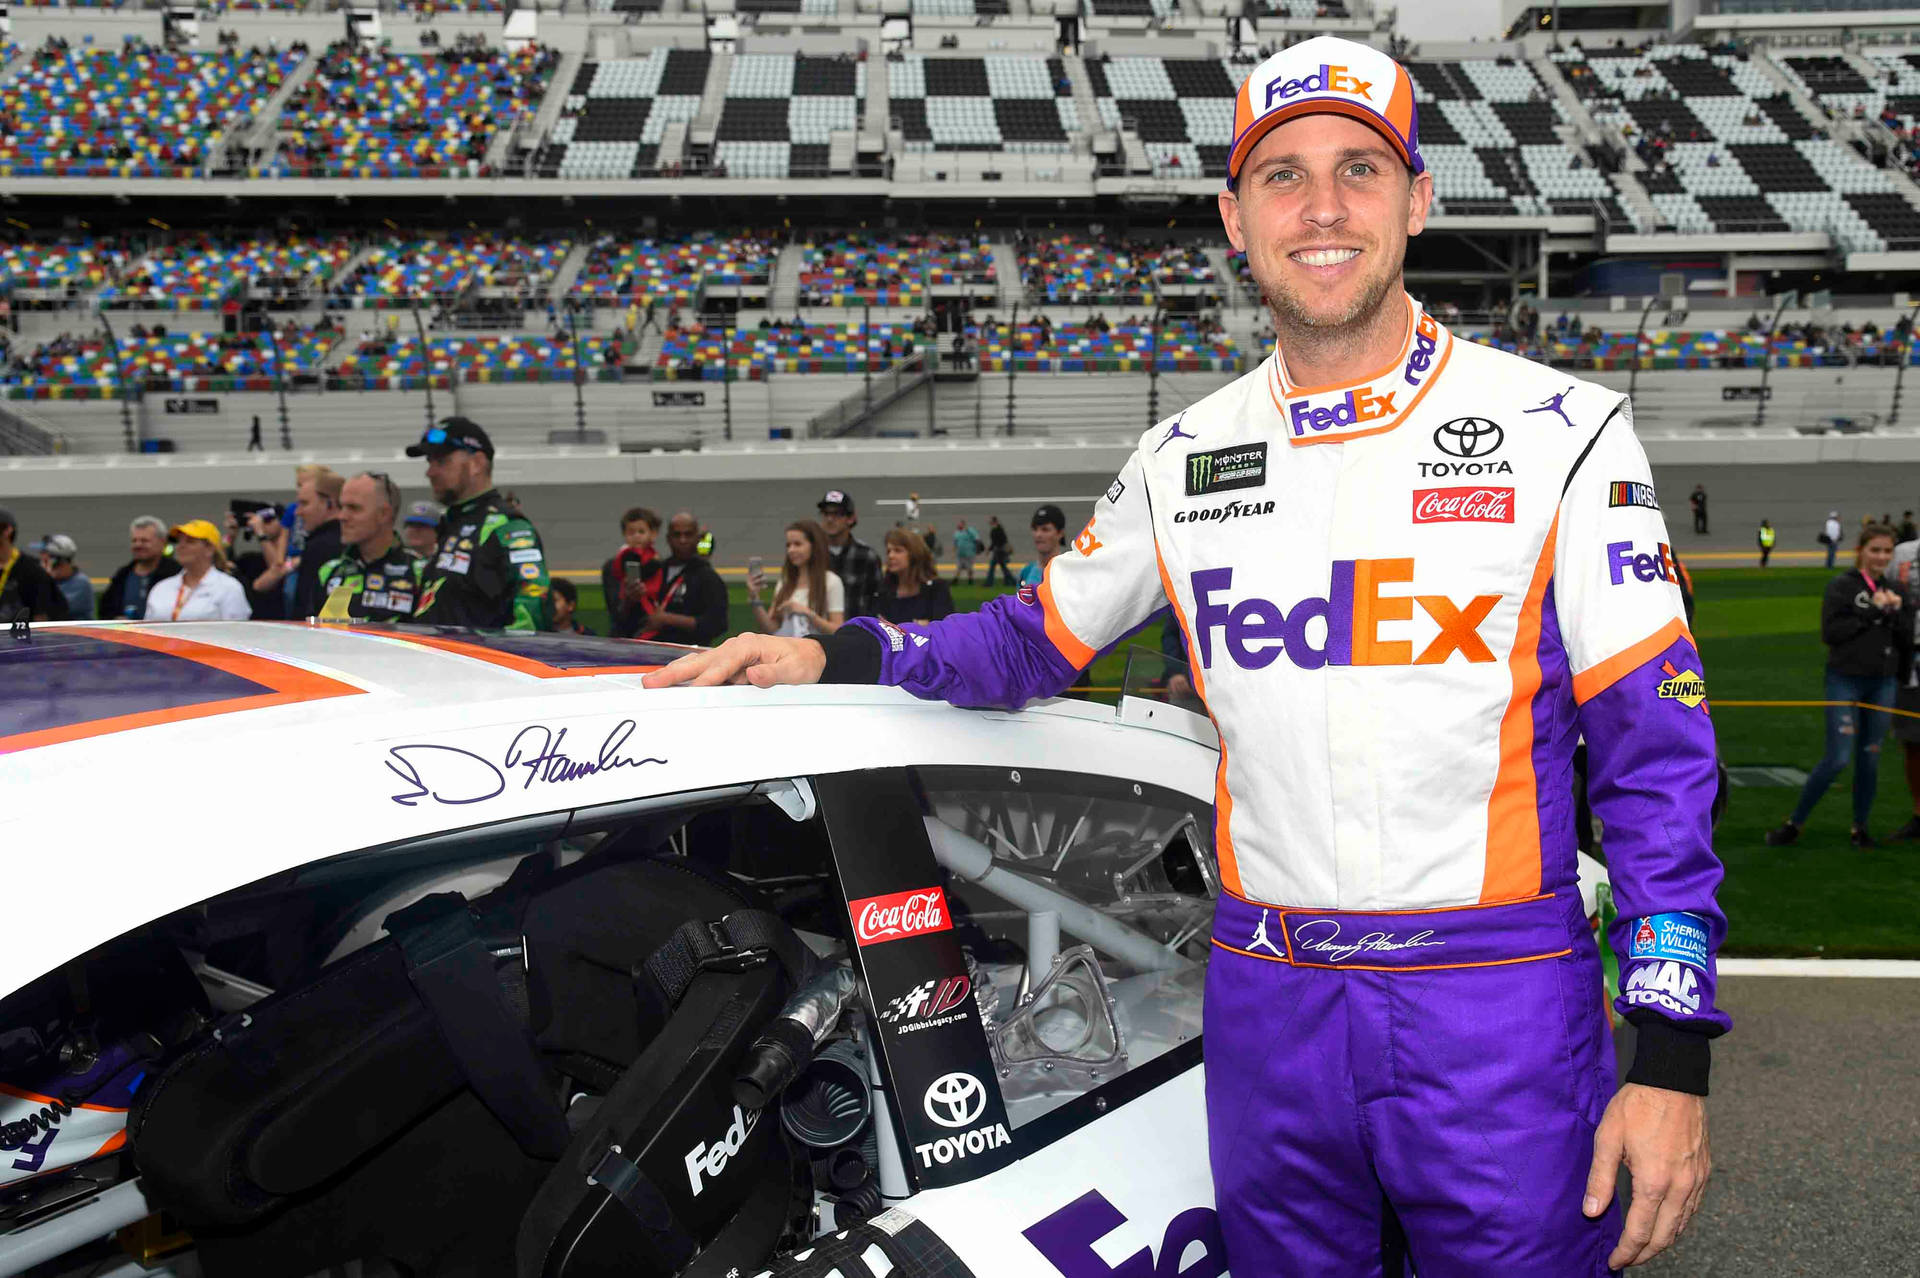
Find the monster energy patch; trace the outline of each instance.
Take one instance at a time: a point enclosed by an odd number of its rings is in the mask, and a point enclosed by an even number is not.
[[[1261,486],[1266,482],[1267,444],[1263,442],[1187,454],[1184,493],[1190,497]]]

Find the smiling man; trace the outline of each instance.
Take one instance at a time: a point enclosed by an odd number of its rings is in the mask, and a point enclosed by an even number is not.
[[[1204,1014],[1210,1153],[1228,1262],[1236,1277],[1455,1278],[1493,1274],[1588,1276],[1643,1262],[1667,1248],[1698,1207],[1709,1169],[1705,1113],[1710,1039],[1729,1025],[1714,1003],[1715,955],[1724,932],[1709,815],[1717,777],[1702,667],[1686,625],[1664,522],[1624,396],[1492,349],[1458,341],[1403,290],[1403,257],[1432,205],[1409,74],[1367,46],[1322,37],[1296,45],[1255,68],[1241,89],[1221,215],[1272,313],[1277,349],[1258,368],[1147,433],[1080,536],[1032,589],[926,626],[854,621],[824,640],[744,636],[646,677],[649,685],[874,680],[969,706],[1012,705],[1061,691],[1101,651],[1171,603],[1221,742],[1214,839],[1221,877]],[[1618,1093],[1598,955],[1578,893],[1571,759],[1582,736],[1620,917],[1609,935],[1623,969],[1619,1011],[1638,1026],[1636,1058]],[[1621,1161],[1633,1171],[1636,1197],[1625,1220],[1611,1199]]]

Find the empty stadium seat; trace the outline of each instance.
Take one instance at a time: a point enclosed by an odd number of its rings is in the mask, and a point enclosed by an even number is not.
[[[1013,153],[1063,152],[1069,148],[1068,136],[1082,128],[1062,61],[1033,55],[995,54],[984,57],[940,57],[912,54],[887,63],[891,112],[908,151],[1001,151]]]

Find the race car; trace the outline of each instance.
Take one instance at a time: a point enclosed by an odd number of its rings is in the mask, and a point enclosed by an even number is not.
[[[77,1266],[126,1246],[154,1273],[301,1275],[348,1263],[390,1263],[411,1274],[817,1274],[1223,1272],[1204,1138],[1201,995],[1218,880],[1211,838],[1217,739],[1205,714],[1156,696],[1163,658],[1142,656],[1116,706],[1059,698],[1012,713],[957,710],[884,688],[643,689],[639,677],[685,650],[649,643],[415,627],[89,623],[18,628],[0,641],[0,826],[15,892],[0,960],[0,1278],[64,1255]],[[1581,859],[1590,916],[1604,910],[1604,869]]]

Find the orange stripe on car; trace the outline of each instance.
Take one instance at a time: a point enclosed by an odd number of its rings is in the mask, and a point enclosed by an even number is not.
[[[573,678],[617,674],[649,673],[662,668],[656,664],[608,665],[564,668],[476,643],[439,636],[414,634],[367,627],[348,627],[353,633],[374,636],[412,644],[483,662],[501,668],[543,679]]]

